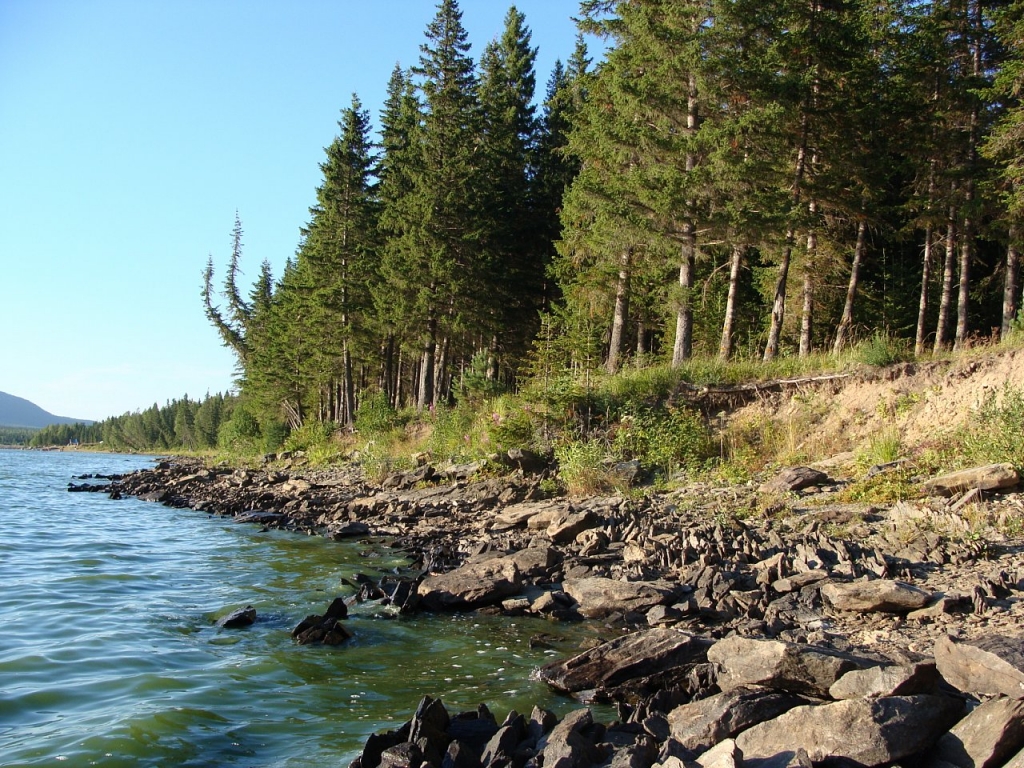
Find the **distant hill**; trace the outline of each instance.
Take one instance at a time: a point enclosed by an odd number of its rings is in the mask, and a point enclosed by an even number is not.
[[[0,391],[0,426],[15,427],[42,428],[49,425],[78,423],[91,424],[92,420],[64,417],[53,415],[28,400]]]

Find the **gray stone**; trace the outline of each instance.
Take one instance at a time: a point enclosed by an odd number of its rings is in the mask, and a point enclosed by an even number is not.
[[[668,716],[671,736],[688,749],[698,752],[704,751],[758,723],[775,718],[795,706],[808,704],[808,700],[801,696],[760,687],[742,686],[704,699],[696,700],[673,709]]]
[[[419,585],[420,605],[425,609],[434,611],[457,610],[466,610],[499,603],[504,599],[518,594],[522,582],[519,569],[514,559],[507,557],[497,557],[478,561],[470,561],[461,567],[447,573],[425,578]]]
[[[560,515],[549,524],[546,532],[552,542],[564,544],[573,541],[582,531],[601,525],[602,521],[594,511],[588,509],[578,512],[566,512]]]
[[[838,679],[851,670],[877,666],[876,661],[815,646],[764,639],[756,639],[734,636],[718,641],[708,652],[708,660],[719,664],[718,684],[723,691],[741,686],[756,685],[821,697],[827,696],[829,689]]]
[[[737,768],[742,765],[742,753],[737,746],[734,739],[725,739],[697,758],[696,763],[702,768]]]
[[[924,590],[903,582],[891,580],[873,580],[844,583],[828,583],[821,588],[821,594],[833,607],[839,610],[861,612],[906,612],[923,608],[930,602],[932,595]]]
[[[998,768],[1024,746],[1024,700],[1000,697],[983,703],[952,728],[950,732],[941,737],[931,756],[937,760],[963,768]]]
[[[849,700],[814,706],[797,706],[773,720],[753,726],[735,738],[748,767],[795,755],[797,748],[804,748],[815,765],[829,758],[850,760],[864,766],[877,766],[899,760],[927,749],[957,720],[962,705],[954,699],[942,696],[917,695],[913,696]]]
[[[948,636],[941,637],[935,642],[934,655],[938,669],[943,678],[958,690],[977,695],[1005,695],[1014,699],[1024,697],[1024,636],[992,635],[972,641],[956,641]]]
[[[549,663],[538,671],[538,678],[558,690],[569,693],[595,689],[606,689],[656,673],[679,668],[683,669],[706,661],[706,651],[711,644],[710,640],[670,629],[659,629],[644,630],[618,638],[583,652],[574,657]]]
[[[988,465],[967,469],[930,479],[923,484],[924,490],[929,493],[946,496],[950,496],[956,493],[973,489],[986,490],[998,490],[1013,487],[1020,483],[1020,475],[1010,463]]]
[[[589,709],[573,710],[538,743],[538,751],[543,751],[543,768],[585,768],[595,761],[597,751],[593,743],[581,732],[594,723]]]
[[[760,487],[760,492],[784,492],[800,490],[804,488],[830,483],[830,479],[826,473],[804,466],[786,468],[777,476]]]
[[[217,621],[217,626],[225,628],[239,628],[249,626],[256,622],[257,612],[253,606],[248,605],[243,608],[237,609],[231,612]]]
[[[580,613],[589,618],[602,618],[614,612],[636,611],[645,612],[656,605],[670,603],[675,597],[678,585],[667,581],[630,582],[605,577],[584,577],[586,578],[565,580],[563,588],[579,605]]]
[[[842,676],[829,690],[830,697],[838,700],[885,696],[921,694],[935,694],[939,692],[940,677],[934,663],[924,662],[914,664],[879,667],[851,671]]]

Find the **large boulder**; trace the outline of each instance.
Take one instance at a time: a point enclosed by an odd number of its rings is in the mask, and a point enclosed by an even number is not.
[[[837,610],[860,612],[891,612],[900,613],[920,609],[927,605],[931,599],[932,594],[910,584],[898,581],[881,579],[877,580],[844,583],[832,582],[821,587],[821,595]]]
[[[777,717],[795,706],[809,704],[807,699],[797,695],[754,686],[742,686],[704,699],[696,700],[673,709],[668,716],[671,736],[683,746],[695,752],[699,753],[757,724]]]
[[[878,667],[849,671],[830,687],[829,694],[833,699],[839,700],[872,697],[938,693],[941,679],[934,663],[922,662],[913,664]]]
[[[973,641],[957,641],[948,636],[939,637],[934,648],[934,657],[939,671],[945,680],[959,690],[973,694],[992,695],[1005,695],[1014,699],[1024,697],[1024,635],[1007,636],[994,634]]]
[[[1024,747],[1024,700],[1000,697],[983,703],[953,727],[950,732],[941,737],[932,755],[933,765],[939,762],[965,768],[997,768]]]
[[[579,605],[579,612],[588,618],[603,618],[613,613],[633,611],[645,612],[656,605],[668,603],[677,595],[678,585],[674,583],[665,581],[631,582],[597,576],[566,580],[563,584],[563,588]]]
[[[570,693],[588,690],[609,689],[627,682],[673,669],[684,668],[706,661],[706,652],[712,643],[707,639],[671,629],[644,630],[617,638],[568,659],[552,662],[542,667],[538,673],[539,678],[557,690]]]
[[[492,557],[487,559],[473,560],[450,572],[425,578],[418,586],[421,607],[433,611],[468,610],[499,603],[504,599],[518,593],[522,583],[520,571],[514,559],[510,557]]]
[[[719,665],[718,685],[724,690],[750,685],[757,685],[820,697],[827,696],[830,687],[841,677],[849,671],[878,665],[876,661],[815,646],[765,639],[756,639],[734,636],[718,641],[708,652],[708,660]]]
[[[736,741],[747,766],[794,756],[798,748],[804,748],[814,765],[827,760],[851,761],[862,766],[877,766],[893,762],[926,750],[958,719],[963,705],[954,699],[942,696],[916,695],[914,696],[849,700],[814,706],[796,707],[774,719],[754,726],[737,736]]]
[[[937,495],[950,496],[956,493],[973,489],[986,490],[998,490],[1013,487],[1019,484],[1020,476],[1012,464],[1004,463],[971,468],[929,479],[923,485],[925,491]]]

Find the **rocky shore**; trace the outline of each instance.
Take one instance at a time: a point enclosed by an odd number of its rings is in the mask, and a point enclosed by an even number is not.
[[[619,708],[617,723],[595,723],[585,705],[561,719],[539,709],[528,715],[512,712],[500,722],[487,708],[453,715],[427,696],[405,727],[371,737],[355,764],[362,768],[393,768],[507,766],[647,768],[818,765],[1024,766],[1024,540],[1017,535],[1024,512],[1016,471],[1002,464],[947,478],[921,478],[922,498],[890,504],[843,501],[840,462],[792,469],[742,485],[693,484],[675,491],[589,499],[545,498],[539,468],[520,455],[517,471],[498,477],[483,472],[479,464],[438,467],[426,464],[373,486],[355,469],[308,471],[286,458],[260,470],[213,467],[178,459],[126,476],[72,484],[70,491],[99,491],[232,517],[240,522],[336,538],[376,539],[409,555],[407,573],[360,581],[354,594],[296,626],[297,642],[345,642],[345,601],[380,600],[403,612],[471,610],[544,616],[553,621],[597,621],[614,633],[614,639],[537,670],[542,681],[582,702],[612,702]]]

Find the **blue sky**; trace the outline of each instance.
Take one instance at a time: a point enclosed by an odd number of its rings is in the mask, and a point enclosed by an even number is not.
[[[183,396],[197,397],[232,387],[234,361],[204,317],[199,294],[203,267],[211,254],[222,277],[237,209],[244,229],[243,278],[247,287],[265,257],[278,273],[296,247],[319,181],[323,150],[338,132],[337,119],[355,91],[376,120],[393,67],[416,64],[425,29],[437,10],[433,0],[0,0],[0,390],[32,401],[58,415],[97,420]],[[518,0],[539,51],[536,69],[540,97],[556,59],[568,60],[574,46],[577,0]],[[501,0],[460,0],[474,59],[501,30],[508,4]]]

